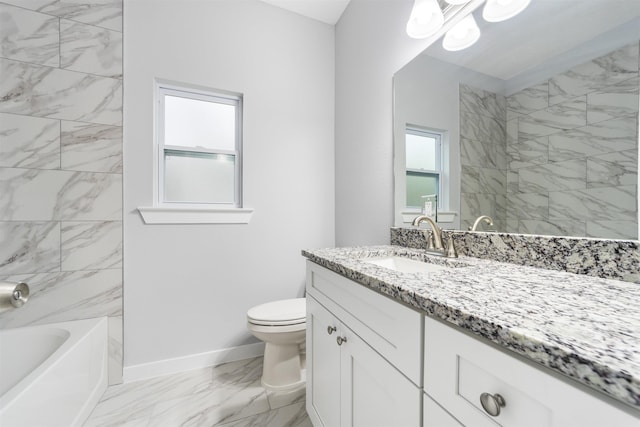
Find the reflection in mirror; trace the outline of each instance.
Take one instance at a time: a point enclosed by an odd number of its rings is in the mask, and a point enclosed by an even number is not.
[[[473,13],[482,33],[480,40],[468,49],[457,52],[444,51],[439,40],[394,75],[395,207],[397,226],[408,225],[413,210],[406,202],[405,166],[406,142],[404,135],[407,124],[440,131],[442,135],[441,210],[457,212],[453,222],[439,224],[447,228],[468,229],[482,214],[492,217],[496,230],[503,232],[630,239],[638,238],[638,105],[640,33],[640,8],[637,0],[535,0],[518,16],[502,23],[490,24],[483,21],[480,8]]]

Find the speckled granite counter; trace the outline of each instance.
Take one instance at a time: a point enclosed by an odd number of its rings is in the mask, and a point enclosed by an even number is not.
[[[377,246],[373,247],[303,250],[302,254],[314,262],[381,293],[403,302],[429,315],[452,323],[632,406],[640,411],[640,287],[636,284],[473,258],[463,257],[453,260],[425,255],[424,251],[397,246]],[[401,273],[365,262],[367,258],[398,255],[439,264],[449,264],[453,268],[425,275],[417,273]]]

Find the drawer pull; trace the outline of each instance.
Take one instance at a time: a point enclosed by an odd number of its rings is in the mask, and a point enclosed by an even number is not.
[[[338,336],[337,338],[337,342],[339,346],[346,342],[347,342],[347,338],[346,337],[342,337]]]
[[[334,326],[328,326],[327,331],[328,334],[330,335],[338,329]]]
[[[506,403],[504,399],[501,395],[497,393],[493,395],[485,392],[480,395],[480,401],[482,406],[486,413],[491,416],[496,417],[500,415],[501,409],[503,407],[505,407]]]

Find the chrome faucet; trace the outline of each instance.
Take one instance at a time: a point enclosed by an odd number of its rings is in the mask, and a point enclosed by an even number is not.
[[[488,225],[490,226],[494,226],[494,224],[492,218],[486,215],[482,215],[476,219],[473,225],[469,227],[469,231],[476,231],[480,223],[483,221]]]

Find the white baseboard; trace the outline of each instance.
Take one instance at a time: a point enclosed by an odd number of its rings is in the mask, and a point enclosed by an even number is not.
[[[142,364],[123,367],[123,381],[126,383],[161,376],[212,366],[223,363],[251,358],[264,355],[264,342],[240,346],[190,355],[177,358],[168,359]]]

